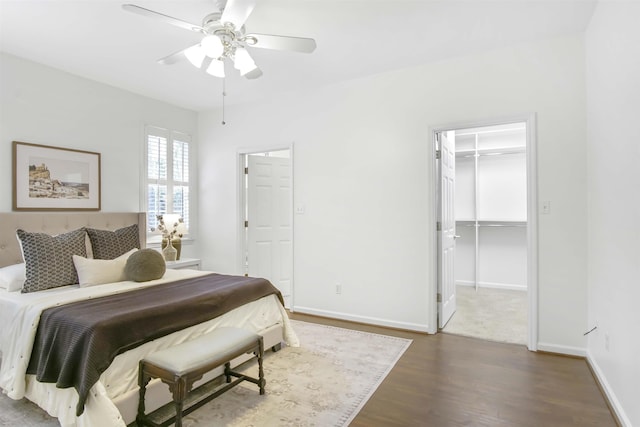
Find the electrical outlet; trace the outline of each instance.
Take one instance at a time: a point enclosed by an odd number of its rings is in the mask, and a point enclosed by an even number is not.
[[[337,283],[336,284],[335,290],[336,294],[340,295],[342,292],[342,286],[339,282]]]

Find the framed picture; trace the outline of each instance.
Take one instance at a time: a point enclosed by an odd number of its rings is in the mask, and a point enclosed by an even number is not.
[[[13,209],[18,211],[23,210],[47,210],[51,211],[74,210],[101,210],[100,153],[26,143],[13,141]]]

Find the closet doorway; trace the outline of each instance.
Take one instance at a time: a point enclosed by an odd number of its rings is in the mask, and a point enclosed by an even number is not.
[[[535,238],[536,218],[533,116],[499,122],[455,126],[434,131],[437,183],[436,194],[438,218],[437,227],[438,280],[437,299],[438,326],[440,331],[496,341],[527,345],[529,349],[535,350],[537,333],[536,302],[536,245]]]
[[[257,152],[252,151],[239,153],[240,215],[239,222],[240,249],[239,259],[240,269],[246,276],[266,278],[281,291],[287,309],[292,305],[293,291],[293,237],[292,214],[292,164],[291,147]]]

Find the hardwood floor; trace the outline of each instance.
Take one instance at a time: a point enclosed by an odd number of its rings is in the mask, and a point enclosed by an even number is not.
[[[582,426],[615,427],[617,424],[585,360],[544,353],[529,352],[524,346],[486,341],[443,333],[429,335],[291,313],[293,319],[413,339],[412,344],[352,423],[353,427],[396,426],[430,426],[437,427],[460,426]]]

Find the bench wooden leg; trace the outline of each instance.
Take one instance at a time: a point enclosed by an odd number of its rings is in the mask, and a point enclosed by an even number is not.
[[[182,420],[183,414],[184,402],[190,389],[192,384],[183,377],[177,377],[172,384],[169,384],[170,390],[172,393],[176,411],[175,422],[175,427],[182,427]]]
[[[264,348],[263,338],[260,336],[259,342],[258,363],[259,373],[259,377],[258,384],[260,392],[259,391],[260,396],[265,394],[265,384],[266,382],[264,378],[263,362]]]
[[[226,383],[231,383],[231,373],[230,362],[226,362],[228,363],[225,363],[224,373],[226,378]]]
[[[142,361],[140,361],[139,366],[139,374],[138,378],[139,390],[139,397],[137,418],[138,424],[140,424],[145,414],[145,402],[146,386],[149,382],[151,378],[146,374]]]
[[[183,401],[175,401],[176,414],[175,423],[175,427],[182,427],[183,404]]]

